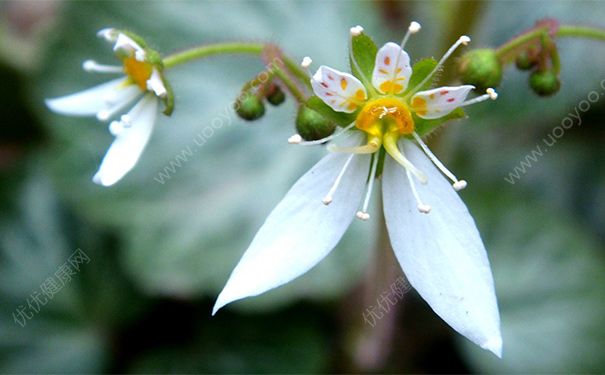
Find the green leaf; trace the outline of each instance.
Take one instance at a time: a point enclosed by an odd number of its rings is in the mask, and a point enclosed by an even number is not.
[[[350,64],[352,73],[365,84],[370,84],[373,71],[377,52],[377,46],[370,37],[363,33],[352,37],[351,46],[351,53]]]
[[[405,95],[412,89],[422,82],[435,67],[437,65],[437,61],[432,58],[426,58],[420,60],[413,65],[412,70],[412,75],[409,82],[408,89],[402,94]],[[434,76],[430,79],[421,87],[417,90],[424,90],[429,89],[432,85],[436,76]]]
[[[316,96],[312,96],[306,103],[307,107],[312,109],[324,116],[324,117],[340,126],[346,126],[350,124],[355,121],[355,116],[353,113],[337,112],[330,107],[322,100]]]
[[[462,108],[458,108],[453,111],[447,115],[437,119],[430,119],[432,120],[423,119],[414,114],[413,117],[416,131],[421,137],[429,134],[433,131],[447,122],[451,120],[461,119],[467,116]]]

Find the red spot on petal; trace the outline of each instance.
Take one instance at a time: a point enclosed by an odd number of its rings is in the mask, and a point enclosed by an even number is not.
[[[329,92],[326,92],[325,95],[328,96],[333,96],[333,94]]]
[[[440,90],[440,95],[442,96],[447,94],[450,92],[447,90],[442,90],[441,92]]]
[[[451,102],[455,101],[455,98],[451,98],[447,99],[447,102]]]
[[[328,88],[329,87],[327,83],[323,82],[321,82],[321,85],[326,88]]]
[[[328,79],[333,80],[334,80],[334,77],[332,75],[328,74]]]
[[[391,61],[389,56],[386,56],[384,59],[384,64],[388,66],[388,64],[389,66]]]

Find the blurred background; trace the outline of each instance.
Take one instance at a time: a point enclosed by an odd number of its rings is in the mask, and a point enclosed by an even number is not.
[[[298,177],[324,154],[322,148],[290,148],[285,141],[294,131],[296,108],[291,98],[282,106],[268,108],[263,119],[249,124],[237,118],[231,108],[241,86],[263,68],[261,61],[249,56],[220,56],[174,68],[167,74],[177,95],[174,117],[161,119],[137,167],[113,188],[103,188],[90,181],[112,139],[107,127],[92,118],[70,118],[51,113],[44,105],[44,98],[62,96],[105,81],[106,77],[84,72],[80,65],[86,58],[113,64],[111,48],[94,34],[107,26],[133,30],[164,54],[199,44],[224,41],[273,41],[297,60],[309,54],[316,62],[347,71],[348,28],[360,23],[376,42],[399,41],[411,20],[419,21],[424,29],[407,44],[412,60],[440,55],[463,32],[473,38],[470,48],[498,46],[546,16],[568,23],[605,27],[605,3],[598,1],[397,2],[393,1],[0,1],[0,188],[0,372],[88,373],[109,372],[181,373],[452,372],[601,372],[605,371],[605,152],[605,100],[587,101],[592,90],[603,98],[605,43],[566,38],[558,43],[562,61],[562,89],[551,98],[538,98],[527,85],[527,73],[507,68],[498,100],[467,109],[470,118],[450,124],[432,140],[435,153],[470,185],[461,195],[478,223],[492,262],[502,318],[505,354],[501,360],[469,343],[441,321],[413,290],[403,295],[373,327],[363,315],[402,273],[388,264],[380,285],[368,285],[375,281],[376,222],[354,223],[339,246],[315,269],[291,283],[262,296],[230,305],[211,318],[213,301],[266,216]],[[538,144],[545,152],[523,167]],[[572,117],[574,125],[562,133],[554,129]],[[65,265],[77,262],[78,270],[66,274]],[[53,299],[44,301],[40,295],[51,288]],[[218,117],[223,126],[208,130]],[[201,133],[207,141],[199,146]]]

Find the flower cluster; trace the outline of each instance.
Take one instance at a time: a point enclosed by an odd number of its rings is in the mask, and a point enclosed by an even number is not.
[[[48,107],[57,113],[76,116],[96,116],[98,120],[105,122],[113,119],[130,105],[136,102],[128,112],[109,124],[109,130],[116,138],[106,154],[98,171],[93,178],[93,182],[106,186],[113,185],[134,167],[147,143],[151,135],[157,115],[160,102],[165,104],[164,114],[170,115],[173,108],[173,97],[170,87],[163,74],[163,66],[159,54],[148,47],[142,39],[131,33],[111,28],[100,30],[97,35],[114,44],[113,51],[121,61],[121,66],[103,65],[91,60],[84,61],[83,67],[86,71],[99,73],[124,74],[124,76],[75,94],[46,100]]]
[[[410,283],[438,314],[456,330],[480,346],[500,356],[502,347],[498,310],[491,270],[485,249],[472,217],[456,192],[466,186],[466,182],[457,178],[431,152],[422,140],[419,131],[426,132],[432,120],[444,119],[462,107],[496,97],[494,89],[488,89],[486,94],[470,100],[465,99],[474,87],[469,85],[425,89],[431,82],[434,74],[457,47],[470,41],[467,36],[460,37],[438,63],[418,63],[413,69],[404,46],[409,37],[420,29],[420,25],[413,21],[401,44],[387,43],[378,50],[360,26],[351,29],[351,64],[354,75],[321,66],[311,78],[312,89],[324,106],[323,113],[349,114],[350,124],[327,138],[304,143],[299,135],[292,136],[289,143],[308,144],[322,144],[337,138],[342,140],[339,145],[329,144],[330,153],[299,179],[268,217],[239,262],[216,301],[213,313],[230,302],[259,294],[284,284],[305,273],[330,253],[339,241],[355,216],[363,220],[369,219],[368,207],[374,184],[381,169],[383,201],[383,210],[391,243],[396,256]],[[307,58],[303,66],[310,65]],[[427,64],[433,68],[427,71]]]

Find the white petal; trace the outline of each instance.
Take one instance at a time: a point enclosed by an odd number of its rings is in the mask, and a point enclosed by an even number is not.
[[[144,61],[144,56],[145,54],[143,48],[131,38],[123,33],[119,33],[116,41],[114,47],[114,51],[119,52],[134,53],[138,61]]]
[[[82,116],[89,116],[94,115],[103,110],[105,110],[109,107],[108,100],[120,95],[121,90],[125,88],[126,81],[125,78],[119,78],[91,88],[74,94],[52,99],[46,99],[47,106],[54,112],[67,115]]]
[[[350,74],[346,73],[324,66],[320,66],[316,73],[312,77],[311,82],[314,93],[335,111],[351,113],[357,110],[367,100],[367,93],[362,83],[355,77]]]
[[[370,160],[367,155],[354,157],[345,174],[331,204],[327,207],[322,202],[349,155],[343,154],[331,154],[325,157],[308,172],[300,178],[268,217],[231,275],[225,287],[219,296],[213,310],[213,315],[219,309],[230,302],[259,294],[284,284],[305,273],[325,257],[336,245],[354,218],[364,191]]]
[[[164,97],[168,94],[165,86],[162,80],[162,78],[158,70],[154,68],[150,77],[147,81],[147,89],[152,91],[159,97]]]
[[[450,185],[417,146],[407,139],[400,142],[408,159],[428,176],[428,184],[416,186],[421,199],[432,207],[429,214],[419,213],[404,170],[390,158],[386,157],[383,179],[384,210],[388,231],[395,254],[411,284],[428,303],[436,313],[457,331],[478,345],[500,356],[502,348],[499,315],[491,270],[485,249],[475,224],[466,207]]]
[[[410,59],[407,53],[401,49],[400,45],[390,42],[384,45],[378,52],[376,56],[375,64],[372,76],[372,84],[378,91],[384,94],[397,94],[403,92],[407,87],[409,79],[412,73],[412,69],[410,65]]]
[[[101,185],[108,186],[112,185],[118,181],[128,172],[134,167],[150,137],[157,116],[158,100],[152,95],[147,95],[137,103],[126,116],[129,120],[129,124],[125,125],[116,138],[110,147],[103,160],[99,170],[93,178],[94,182]]]
[[[471,85],[463,85],[454,87],[443,87],[419,92],[414,95],[411,100],[411,105],[412,109],[420,118],[431,119],[439,118],[448,114],[460,106],[464,102],[469,92],[475,87]]]

